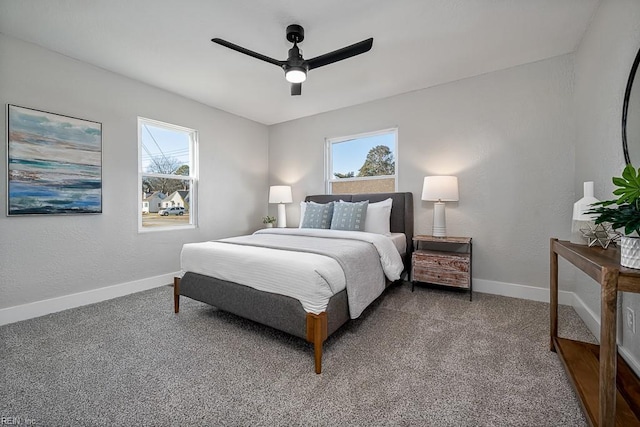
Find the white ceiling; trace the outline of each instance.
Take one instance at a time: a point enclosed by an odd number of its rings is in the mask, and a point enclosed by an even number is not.
[[[568,53],[576,49],[600,0],[90,0],[0,0],[0,32],[39,45],[68,56],[265,124],[273,124],[445,83],[460,79]],[[291,44],[285,39],[285,27],[293,22],[305,27],[305,40],[300,45],[307,59],[329,52],[370,37],[374,38],[373,50],[360,56],[310,71],[301,96],[291,97],[282,69],[212,43],[210,38],[219,37],[276,59],[285,59]]]

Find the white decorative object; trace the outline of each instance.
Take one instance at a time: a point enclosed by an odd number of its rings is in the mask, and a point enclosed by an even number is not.
[[[640,269],[640,238],[636,237],[622,236],[620,240],[621,264],[624,267],[632,268],[636,269]]]
[[[290,186],[282,186],[271,186],[269,196],[269,203],[278,203],[277,226],[279,228],[286,228],[286,216],[285,203],[292,203],[292,192]]]
[[[573,212],[571,234],[570,241],[575,244],[586,245],[588,244],[588,240],[580,229],[589,229],[595,226],[595,219],[598,215],[590,214],[586,214],[586,212],[593,208],[591,205],[600,201],[594,197],[594,183],[590,181],[588,182],[584,182],[583,189],[584,194],[581,199],[574,203]]]
[[[446,237],[446,225],[445,202],[450,201],[459,201],[458,182],[457,176],[431,176],[424,178],[422,200],[429,201],[434,201],[434,211],[432,235],[436,237]]]
[[[579,230],[585,239],[587,239],[589,248],[597,244],[606,249],[608,248],[609,244],[619,239],[621,235],[612,228],[611,224],[607,223],[596,224],[590,221],[588,222],[583,222],[587,224]]]

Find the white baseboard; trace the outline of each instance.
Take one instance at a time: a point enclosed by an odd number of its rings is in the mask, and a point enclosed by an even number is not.
[[[473,279],[473,292],[486,293],[524,299],[550,303],[550,292],[548,288],[542,288],[524,285],[493,281],[480,279]],[[574,305],[574,293],[560,290],[558,296],[558,302],[562,305]]]
[[[0,310],[0,325],[8,324],[57,312],[81,306],[99,302],[173,283],[173,277],[180,273],[176,272],[116,285],[45,300],[7,308]],[[473,279],[473,291],[544,302],[549,302],[549,290],[544,288],[478,279]],[[559,303],[563,305],[575,305],[573,292],[559,291]],[[598,321],[594,330],[586,320],[585,321],[592,331],[600,329]],[[583,319],[590,318],[584,315],[576,308]],[[580,301],[585,310],[589,309]]]
[[[0,325],[4,325],[61,311],[81,306],[95,303],[166,285],[173,283],[173,277],[180,273],[176,272],[106,287],[35,302],[17,306],[0,309]]]
[[[166,285],[173,283],[173,277],[177,276],[180,272],[175,272],[102,288],[7,308],[0,310],[0,326],[81,306],[95,303]],[[549,302],[550,298],[549,289],[509,283],[478,279],[473,279],[473,291],[478,292],[543,302]],[[594,312],[573,292],[559,291],[559,304],[573,306],[578,314],[595,337],[599,340],[600,328],[600,320],[598,314]],[[623,347],[619,347],[620,353],[636,372],[640,372],[640,363]]]
[[[598,342],[600,338],[600,316],[587,306],[581,298],[576,294],[574,294],[574,302],[573,306],[576,312],[586,325],[589,330],[595,337]]]
[[[574,308],[587,327],[599,343],[600,340],[600,316],[588,307],[576,294]],[[635,373],[640,373],[640,362],[627,348],[622,345],[618,345],[618,352]],[[622,342],[622,329],[620,326],[622,323],[622,315],[621,317],[622,308],[620,298],[617,303],[618,305],[618,313],[617,326],[618,324],[617,339],[618,343]]]
[[[629,350],[622,346],[618,346],[618,349],[619,353],[635,373],[636,373],[640,372],[640,363],[636,358],[635,356],[631,354]]]
[[[175,272],[93,290],[7,308],[0,310],[0,326],[81,306],[95,303],[167,285],[173,283],[173,278],[180,273]],[[485,293],[544,302],[549,302],[550,298],[549,289],[509,283],[477,279],[473,279],[474,292]],[[600,330],[600,316],[592,310],[574,292],[559,291],[559,304],[573,306],[577,313],[595,337],[599,340]],[[635,372],[640,372],[640,362],[624,346],[619,346],[618,349],[621,355]]]

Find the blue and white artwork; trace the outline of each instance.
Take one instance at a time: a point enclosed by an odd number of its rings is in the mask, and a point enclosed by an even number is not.
[[[100,123],[55,114],[17,106],[8,105],[8,215],[67,214],[102,213],[102,128]]]

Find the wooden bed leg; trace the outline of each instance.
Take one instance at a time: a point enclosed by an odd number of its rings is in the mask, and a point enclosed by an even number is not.
[[[319,314],[307,313],[307,341],[313,343],[314,347],[315,373],[320,374],[321,372],[322,358],[322,347],[323,343],[327,338],[327,315],[325,311]]]
[[[174,311],[175,313],[179,313],[179,308],[180,288],[180,278],[178,277],[174,277],[174,285],[173,283],[174,289]]]

